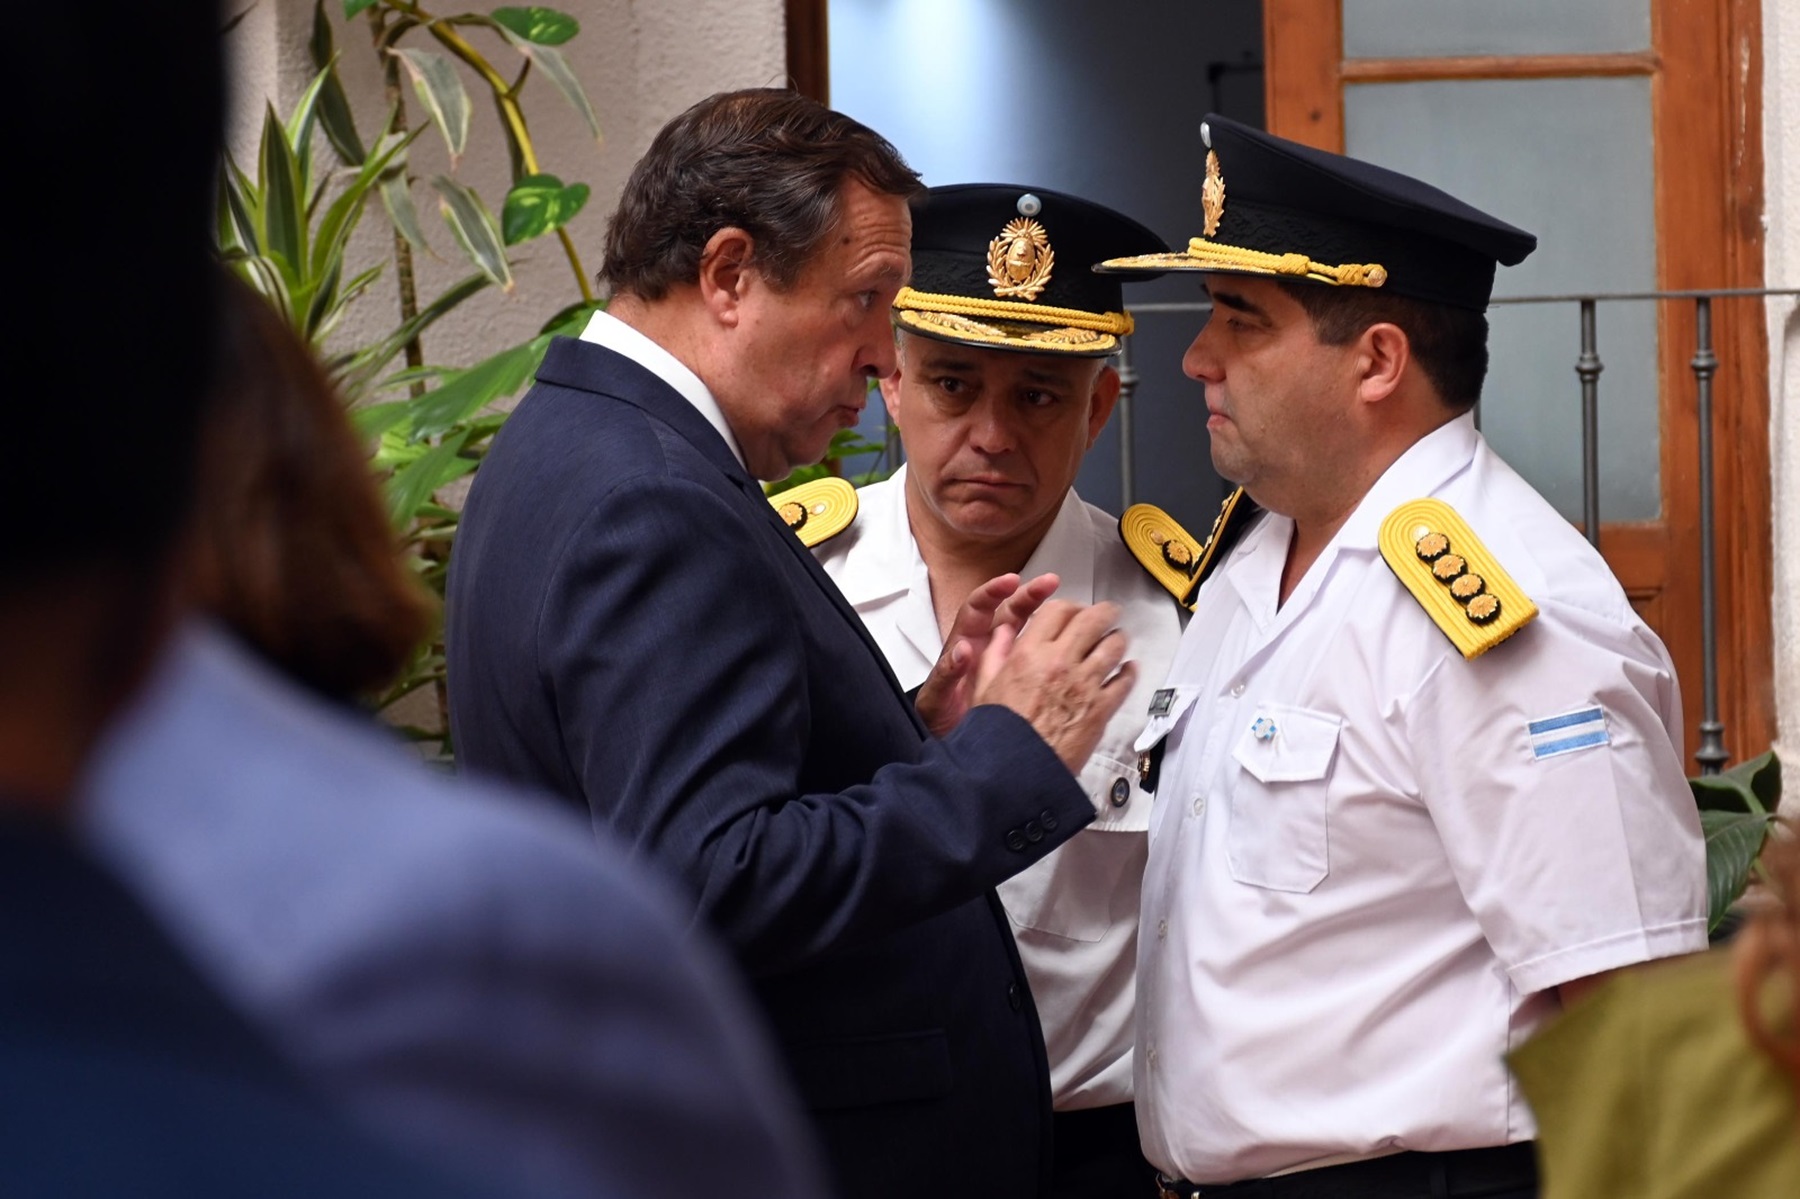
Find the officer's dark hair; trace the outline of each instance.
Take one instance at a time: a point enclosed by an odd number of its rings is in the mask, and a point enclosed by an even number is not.
[[[1282,280],[1278,284],[1304,308],[1320,343],[1337,346],[1349,343],[1374,324],[1391,322],[1406,333],[1413,358],[1433,385],[1440,399],[1457,414],[1467,411],[1478,401],[1488,365],[1488,326],[1484,313],[1361,287],[1336,287]]]
[[[697,282],[705,244],[720,229],[737,226],[754,238],[753,261],[760,274],[778,289],[791,286],[838,221],[840,190],[851,177],[878,193],[907,199],[922,189],[918,176],[886,139],[854,120],[797,93],[775,89],[750,89],[716,94],[697,103],[664,126],[631,173],[609,226],[600,280],[612,290],[650,300],[662,299],[673,287]]]

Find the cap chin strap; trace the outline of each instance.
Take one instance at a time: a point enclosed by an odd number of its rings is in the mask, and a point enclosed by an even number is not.
[[[1381,287],[1387,280],[1387,270],[1380,264],[1345,264],[1336,266],[1315,262],[1303,253],[1275,254],[1213,242],[1202,238],[1191,238],[1188,245],[1189,256],[1215,262],[1223,267],[1247,269],[1280,276],[1305,277],[1335,285]]]
[[[895,308],[1057,325],[1119,335],[1128,335],[1134,330],[1134,320],[1128,313],[1116,312],[1099,313],[1026,303],[982,299],[939,293],[927,293],[903,287],[892,304]]]

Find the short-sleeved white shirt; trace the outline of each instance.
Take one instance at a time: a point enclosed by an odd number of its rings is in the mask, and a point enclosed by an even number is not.
[[[1118,520],[1069,491],[1052,525],[1021,573],[1027,578],[1050,571],[1061,577],[1057,597],[1083,603],[1110,600],[1121,607],[1120,626],[1130,640],[1129,656],[1139,663],[1138,680],[1079,777],[1099,813],[1095,821],[1062,847],[998,887],[1038,1009],[1050,1063],[1054,1106],[1062,1111],[1130,1101],[1138,903],[1151,799],[1139,786],[1134,743],[1144,725],[1148,703],[1180,641],[1183,613],[1172,597],[1145,573],[1119,539]],[[905,689],[922,683],[943,649],[928,574],[906,515],[904,467],[889,479],[860,489],[858,517],[850,529],[816,548],[818,558],[866,624]]]
[[[1534,1136],[1532,1118],[1502,1058],[1557,1009],[1556,985],[1630,963],[1705,948],[1704,842],[1680,756],[1680,702],[1671,662],[1593,548],[1488,448],[1466,416],[1423,437],[1383,475],[1283,605],[1277,595],[1293,522],[1263,513],[1204,585],[1168,680],[1168,714],[1153,720],[1138,744],[1168,736],[1153,813],[1139,953],[1140,1025],[1135,1067],[1140,1129],[1147,1158],[1166,1173],[1202,1183],[1226,1182],[1402,1150],[1444,1150],[1506,1144]],[[1379,556],[1380,522],[1400,503],[1429,495],[1448,501],[1541,611],[1535,620],[1484,656],[1465,661]],[[1588,736],[1545,733],[1567,716]]]

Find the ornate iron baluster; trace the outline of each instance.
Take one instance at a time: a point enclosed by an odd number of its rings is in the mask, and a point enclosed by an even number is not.
[[[1712,350],[1711,296],[1695,296],[1696,351],[1690,363],[1697,385],[1699,444],[1702,628],[1703,648],[1703,712],[1700,726],[1701,742],[1695,756],[1703,774],[1717,774],[1729,757],[1722,743],[1723,724],[1718,720],[1716,642],[1715,548],[1714,524],[1712,378],[1719,364]]]
[[[1604,368],[1597,354],[1596,299],[1583,297],[1580,301],[1580,328],[1581,348],[1575,370],[1581,380],[1583,513],[1586,539],[1597,549],[1600,543],[1597,390],[1598,378]]]

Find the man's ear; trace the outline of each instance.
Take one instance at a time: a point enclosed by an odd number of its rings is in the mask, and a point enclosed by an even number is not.
[[[903,427],[901,390],[904,371],[903,362],[893,373],[879,380],[879,387],[881,392],[888,421],[898,428]]]
[[[735,327],[739,320],[739,311],[751,273],[749,265],[754,245],[753,237],[741,228],[729,226],[715,232],[706,244],[700,259],[698,285],[703,304],[720,324]]]
[[[1104,364],[1096,376],[1091,396],[1086,448],[1091,450],[1115,408],[1121,391],[1121,378],[1116,368],[1109,364]]]
[[[1366,328],[1357,342],[1358,400],[1367,403],[1377,403],[1388,398],[1400,385],[1411,365],[1410,343],[1406,333],[1399,326],[1386,322],[1379,322]]]

